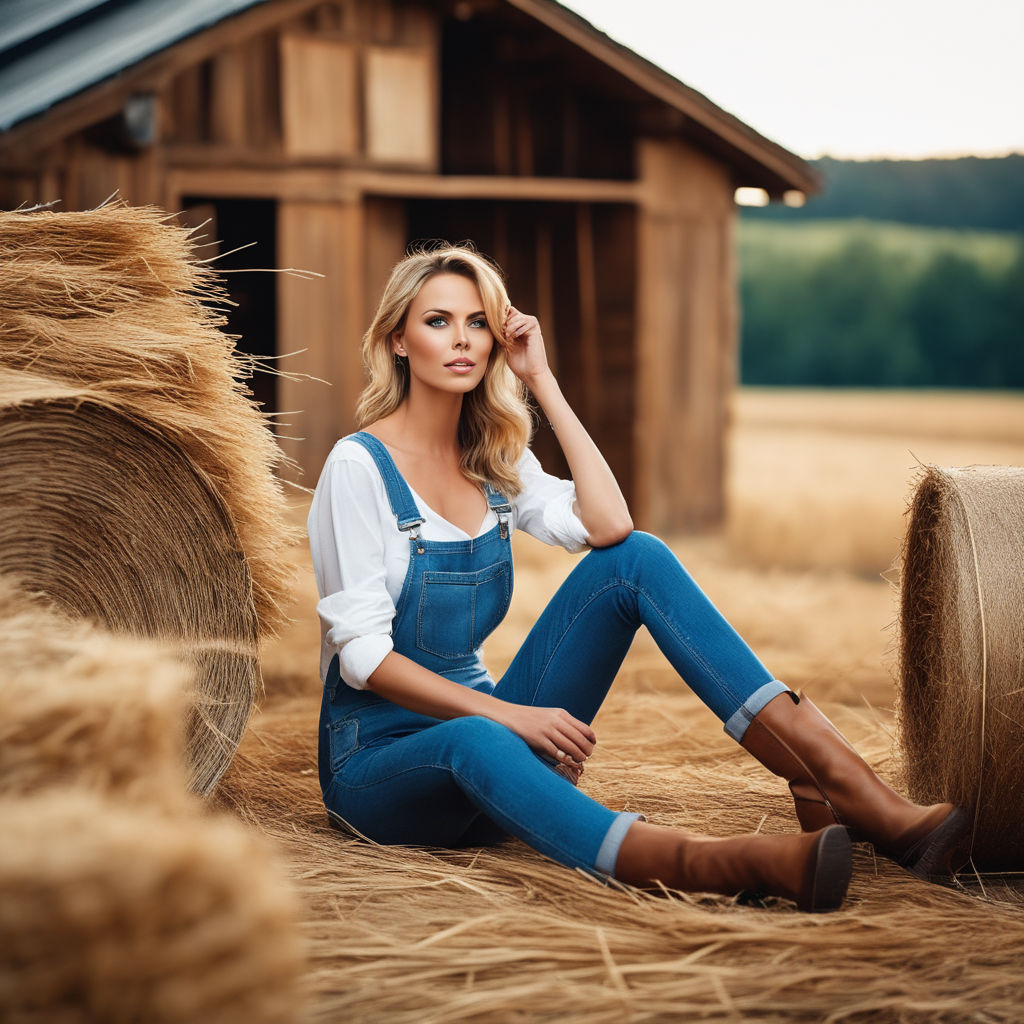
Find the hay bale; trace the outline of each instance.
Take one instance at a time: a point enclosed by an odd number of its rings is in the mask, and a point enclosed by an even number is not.
[[[905,753],[908,786],[916,800],[951,800],[967,808],[974,816],[972,855],[975,866],[988,870],[1024,869],[1024,721],[1021,698],[1024,687],[1024,468],[979,466],[955,469],[926,468],[913,498],[902,559],[900,629],[900,733]]]
[[[27,375],[9,371],[0,380],[0,573],[16,578],[29,591],[45,594],[62,613],[92,619],[111,631],[160,638],[188,657],[197,670],[194,698],[186,726],[186,754],[192,788],[204,793],[211,790],[228,764],[251,712],[258,680],[257,622],[247,561],[230,514],[216,487],[183,447],[154,432],[150,426],[95,401],[88,389],[75,394],[67,385],[43,383]],[[116,678],[130,688],[133,682],[121,674]]]
[[[70,785],[171,809],[186,805],[186,773],[183,753],[186,696],[193,675],[172,653],[155,643],[114,636],[85,623],[70,620],[28,601],[6,578],[0,577],[0,706],[0,795],[15,796]]]
[[[167,816],[71,789],[67,793],[0,801],[4,840],[0,845],[0,1017],[7,1021],[32,1022],[278,1022],[296,1019],[302,956],[296,932],[294,899],[267,858],[267,848],[234,821]]]
[[[284,621],[282,604],[288,593],[289,573],[277,554],[295,532],[286,524],[283,492],[272,472],[284,458],[244,382],[255,364],[235,351],[233,339],[221,332],[227,296],[210,265],[195,261],[189,231],[169,224],[162,212],[153,208],[133,208],[119,203],[84,212],[0,212],[0,369],[25,371],[64,384],[131,419],[138,420],[183,453],[211,483],[236,527],[237,545],[248,561],[258,626],[264,635]]]

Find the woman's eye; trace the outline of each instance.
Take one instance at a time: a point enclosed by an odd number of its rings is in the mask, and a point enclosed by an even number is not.
[[[427,325],[433,327],[442,327],[446,325],[446,321],[444,317],[436,316],[431,318],[427,321]]]
[[[471,327],[483,329],[487,329],[487,322],[485,318],[478,318],[470,322]]]

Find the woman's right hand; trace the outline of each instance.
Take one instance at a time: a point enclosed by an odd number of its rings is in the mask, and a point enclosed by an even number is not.
[[[498,720],[522,738],[533,749],[564,764],[582,764],[593,752],[596,742],[596,735],[589,725],[577,719],[564,709],[527,706],[504,702]]]

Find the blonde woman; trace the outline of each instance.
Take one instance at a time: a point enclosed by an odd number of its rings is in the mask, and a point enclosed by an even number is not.
[[[307,523],[321,601],[323,693],[318,770],[331,821],[384,844],[483,845],[514,835],[560,863],[639,886],[734,894],[749,890],[786,898],[806,912],[840,907],[851,873],[851,833],[923,877],[942,876],[966,827],[963,813],[947,804],[923,807],[909,803],[882,783],[815,708],[772,677],[660,540],[635,530],[614,475],[563,396],[548,364],[538,319],[511,307],[498,269],[471,248],[445,247],[412,253],[395,266],[362,347],[369,380],[356,410],[361,431],[336,443],[320,478]],[[574,784],[598,741],[591,724],[640,625],[646,626],[679,676],[766,767],[789,780],[804,833],[711,839],[647,823],[639,814],[615,812],[585,795]],[[515,528],[571,551],[589,550],[551,600],[502,679],[493,681],[479,658],[480,646],[508,610],[513,578],[511,535]],[[571,471],[571,482],[547,475],[530,451],[527,387],[551,424]]]

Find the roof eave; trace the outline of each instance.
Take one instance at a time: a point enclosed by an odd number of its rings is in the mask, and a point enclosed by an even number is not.
[[[733,162],[740,176],[736,184],[765,188],[775,199],[789,189],[814,195],[822,188],[822,177],[809,162],[767,138],[661,68],[599,30],[584,18],[554,0],[505,0],[512,6],[543,24],[615,70],[644,90],[716,136],[736,157]],[[749,173],[761,168],[763,173]]]

